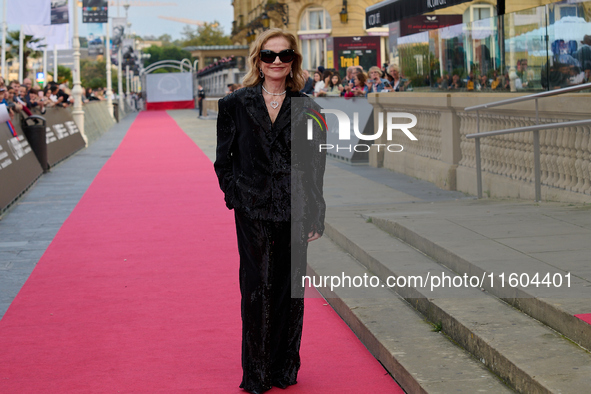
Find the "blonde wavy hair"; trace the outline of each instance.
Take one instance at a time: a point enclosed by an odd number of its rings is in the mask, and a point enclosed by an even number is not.
[[[302,56],[299,51],[296,38],[293,34],[285,32],[280,29],[274,28],[261,33],[252,46],[247,62],[249,67],[249,71],[244,77],[242,82],[245,87],[252,87],[257,85],[263,81],[259,73],[259,54],[265,44],[269,39],[277,37],[282,37],[288,41],[290,48],[294,50],[295,57],[292,63],[292,68],[293,78],[289,74],[286,78],[286,88],[296,91],[300,91],[304,87],[306,80],[302,68]]]

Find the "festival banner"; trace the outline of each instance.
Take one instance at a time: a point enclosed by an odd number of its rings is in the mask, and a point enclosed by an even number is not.
[[[23,24],[38,25],[47,25],[51,24],[51,2],[47,0],[6,0],[7,13],[6,16],[7,20],[10,24],[23,25]],[[35,10],[32,13],[31,10]]]
[[[83,0],[83,6],[82,11],[83,23],[107,23],[108,19],[108,0]]]
[[[51,25],[65,24],[69,23],[69,0],[51,0]]]

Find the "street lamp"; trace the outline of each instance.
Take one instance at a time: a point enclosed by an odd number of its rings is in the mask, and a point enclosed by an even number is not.
[[[261,14],[261,22],[264,30],[268,29],[270,26],[270,19],[266,12],[263,12],[262,16]]]
[[[343,0],[342,9],[340,13],[339,14],[341,22],[342,23],[347,23],[348,21],[347,1],[348,0]]]
[[[74,52],[73,54],[74,60],[73,85],[72,94],[74,98],[74,105],[72,113],[73,118],[87,145],[88,141],[84,132],[84,111],[82,107],[82,98],[83,90],[81,86],[80,75],[80,46],[79,33],[78,10],[79,5],[77,1],[75,1],[73,11],[74,11],[73,20],[73,48]]]

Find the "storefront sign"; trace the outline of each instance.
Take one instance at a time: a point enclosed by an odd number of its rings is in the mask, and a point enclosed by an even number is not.
[[[408,18],[452,6],[471,1],[472,0],[386,0],[366,8],[366,25],[368,28],[386,25],[397,21],[401,21]]]
[[[400,36],[405,36],[440,28],[455,25],[462,24],[463,20],[462,15],[421,15],[416,17],[407,18],[399,22],[400,24]]]
[[[341,78],[345,76],[347,67],[352,66],[362,66],[364,70],[368,70],[371,66],[380,66],[381,59],[380,56],[380,42],[381,38],[377,36],[361,36],[359,37],[334,37],[334,51],[335,55],[334,64],[334,68],[339,71]]]

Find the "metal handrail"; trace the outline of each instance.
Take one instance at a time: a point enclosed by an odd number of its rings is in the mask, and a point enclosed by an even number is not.
[[[591,83],[584,84],[530,95],[514,98],[476,106],[468,107],[464,109],[467,112],[476,110],[477,114],[477,133],[466,135],[466,138],[475,138],[475,153],[477,177],[477,190],[478,198],[482,199],[482,174],[481,163],[480,140],[481,138],[506,134],[530,131],[533,131],[533,140],[535,188],[535,199],[537,202],[541,201],[541,175],[540,152],[540,142],[539,131],[544,130],[578,126],[591,125],[591,119],[567,122],[539,124],[539,113],[538,100],[541,98],[589,89],[591,89]],[[480,133],[480,125],[479,110],[486,109],[529,100],[535,100],[536,120],[536,125]]]
[[[583,84],[539,93],[513,98],[499,101],[492,103],[484,104],[475,106],[467,107],[464,110],[468,112],[475,110],[492,108],[494,107],[511,104],[524,101],[552,96],[584,90],[591,89],[591,83]]]

